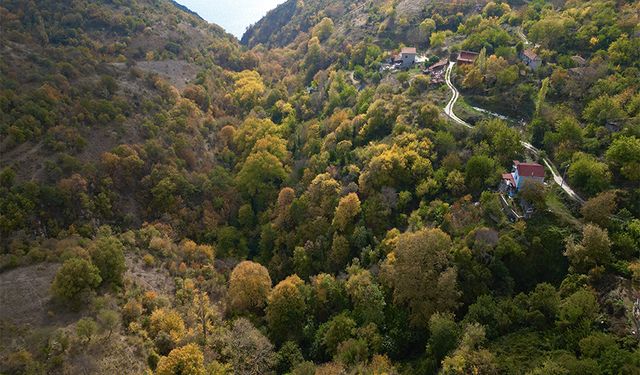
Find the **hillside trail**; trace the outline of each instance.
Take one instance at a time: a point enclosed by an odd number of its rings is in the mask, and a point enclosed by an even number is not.
[[[473,126],[461,119],[454,113],[453,109],[460,95],[458,90],[453,84],[451,80],[451,75],[453,68],[456,63],[452,61],[449,64],[445,73],[445,82],[453,94],[444,109],[445,114],[455,122],[468,128],[473,128]],[[546,157],[541,157],[542,161],[550,171],[553,177],[553,181],[573,200],[581,204],[585,201],[572,189],[558,172],[558,170],[554,164]],[[520,143],[528,150],[540,157],[540,150],[529,143],[521,140]],[[494,114],[487,110],[483,110],[487,113]]]
[[[519,27],[516,31],[516,33],[518,36],[523,42],[525,46],[527,46],[531,44],[531,43],[527,38],[522,29],[522,28]]]

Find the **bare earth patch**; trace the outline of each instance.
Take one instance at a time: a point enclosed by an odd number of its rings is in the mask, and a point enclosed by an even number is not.
[[[173,279],[167,270],[156,267],[146,267],[140,256],[133,254],[126,254],[126,262],[127,270],[125,274],[125,279],[146,290],[151,290],[160,295],[172,296],[175,290]]]
[[[136,67],[144,71],[157,73],[165,78],[172,85],[181,90],[185,88],[189,82],[195,78],[200,69],[197,65],[188,62],[183,60],[165,60],[161,61],[140,61],[136,63]]]
[[[50,324],[50,317],[48,313],[51,296],[50,295],[50,286],[60,265],[56,263],[43,263],[19,268],[0,273],[0,320],[7,320],[15,324],[28,324],[37,325]]]
[[[140,341],[130,337],[125,336],[115,333],[111,338],[103,337],[98,337],[87,345],[83,346],[80,352],[73,351],[69,356],[65,364],[64,374],[91,374],[100,375],[117,374],[121,375],[130,374],[144,374],[147,369],[147,364],[143,361],[146,355]]]

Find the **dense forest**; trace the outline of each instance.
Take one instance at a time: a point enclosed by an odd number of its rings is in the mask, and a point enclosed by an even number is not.
[[[289,0],[267,14],[239,40],[170,0],[3,0],[0,9],[0,374],[181,374],[185,375],[494,374],[640,374],[640,0],[427,1],[417,0]],[[544,183],[532,181],[508,195],[502,188],[515,160],[544,167]],[[393,68],[393,59],[405,47],[416,47],[420,61],[404,69]],[[462,50],[475,58],[469,63],[454,63]],[[445,61],[446,76],[439,80],[437,65]]]

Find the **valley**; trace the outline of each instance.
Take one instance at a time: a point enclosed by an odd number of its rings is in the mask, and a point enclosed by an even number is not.
[[[0,374],[314,375],[403,374],[636,374],[640,365],[640,1],[597,0],[545,1],[287,0],[237,38],[172,0],[54,1],[5,0],[0,5],[0,353]]]

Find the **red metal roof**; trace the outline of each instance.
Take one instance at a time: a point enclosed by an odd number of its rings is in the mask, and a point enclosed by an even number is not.
[[[523,163],[516,161],[514,161],[519,176],[524,177],[539,177],[544,178],[544,167],[537,163]]]

